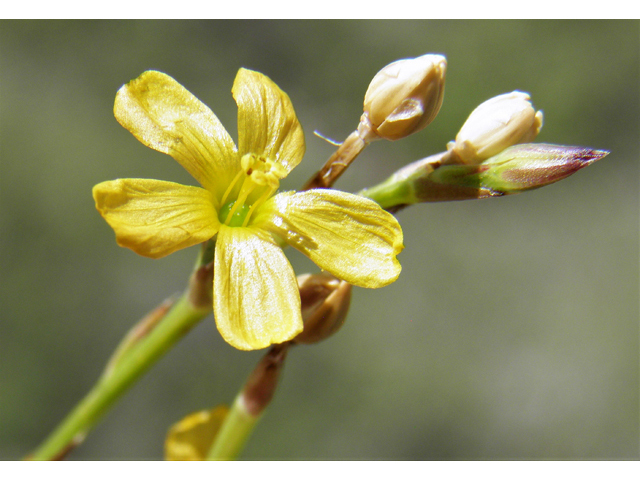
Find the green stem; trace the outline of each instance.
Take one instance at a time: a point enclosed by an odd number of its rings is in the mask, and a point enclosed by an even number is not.
[[[384,209],[388,209],[400,205],[412,203],[412,199],[413,193],[409,185],[405,182],[397,180],[395,175],[385,181],[379,184],[361,191],[358,194],[371,199],[378,203]]]
[[[123,357],[109,374],[102,377],[88,394],[56,429],[28,459],[33,460],[48,460],[59,458],[78,437],[83,435],[92,428],[119,396],[196,324],[210,312],[210,306],[198,308],[193,306],[186,292],[155,328]]]
[[[248,412],[242,392],[235,400],[222,425],[207,456],[207,460],[233,460],[237,458],[243,449],[245,444],[258,421],[261,415],[255,416]]]
[[[289,341],[282,344],[273,345],[256,366],[238,395],[215,437],[212,445],[208,453],[207,460],[233,460],[238,457],[258,421],[269,404],[275,392],[280,374],[290,346]]]

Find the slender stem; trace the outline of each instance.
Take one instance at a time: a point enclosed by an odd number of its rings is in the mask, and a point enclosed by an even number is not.
[[[31,460],[48,460],[57,458],[81,436],[91,429],[120,395],[197,323],[210,312],[210,307],[194,307],[186,292],[154,329],[125,355],[109,373],[101,378],[87,395],[29,458]]]
[[[234,460],[241,452],[255,426],[273,397],[286,358],[290,343],[285,343],[272,346],[256,366],[238,395],[217,434],[207,456],[207,460]]]
[[[127,333],[112,355],[103,372],[103,376],[109,376],[119,363],[141,339],[148,335],[166,315],[175,303],[175,299],[169,298],[162,302],[160,305],[150,312]]]
[[[234,402],[224,421],[208,454],[207,460],[234,460],[239,456],[255,426],[260,418],[249,413],[246,408],[243,395],[239,395]]]
[[[390,210],[400,205],[405,205],[413,202],[410,200],[413,193],[408,182],[398,181],[393,176],[384,182],[369,188],[362,190],[357,194],[371,199],[378,203],[383,209]]]
[[[305,185],[302,190],[307,190],[315,188],[330,188],[348,167],[369,143],[366,138],[364,140],[357,129],[349,135],[334,154],[330,157],[322,169],[315,174]]]

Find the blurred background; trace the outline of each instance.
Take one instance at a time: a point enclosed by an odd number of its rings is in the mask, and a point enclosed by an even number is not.
[[[229,91],[240,66],[264,72],[290,95],[306,134],[307,155],[282,185],[285,189],[298,189],[323,163],[335,148],[313,134],[314,129],[340,142],[357,126],[367,85],[377,70],[397,59],[439,52],[448,58],[446,94],[439,116],[426,130],[403,141],[372,143],[335,187],[354,192],[383,180],[408,162],[442,151],[474,108],[488,98],[517,89],[531,93],[535,107],[544,111],[545,125],[536,141],[612,150],[608,157],[562,182],[521,195],[487,200],[418,205],[399,212],[407,246],[399,257],[404,269],[398,281],[382,290],[355,289],[349,317],[341,332],[323,343],[291,350],[277,394],[243,453],[243,459],[373,460],[486,459],[638,459],[639,433],[639,248],[640,23],[636,21],[1,21],[0,34],[0,459],[19,459],[37,446],[92,386],[124,332],[161,300],[183,289],[198,252],[197,246],[154,261],[117,246],[111,229],[95,210],[91,194],[93,184],[121,177],[155,178],[189,184],[196,183],[172,158],[145,147],[115,121],[112,111],[117,88],[150,68],[169,73],[211,108],[236,140],[236,107]],[[162,459],[164,437],[169,426],[191,412],[231,401],[263,352],[240,352],[221,340],[211,315],[172,350],[114,407],[69,459]],[[296,251],[286,251],[298,274],[318,269]]]

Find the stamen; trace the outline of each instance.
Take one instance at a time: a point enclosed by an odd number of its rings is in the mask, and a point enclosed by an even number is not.
[[[227,216],[224,223],[228,226],[236,210],[243,205],[251,191],[255,188],[256,184],[247,177],[243,183],[240,193],[236,201]],[[247,182],[248,178],[250,180]]]
[[[228,210],[223,223],[229,227],[232,222],[236,227],[241,222],[242,228],[247,226],[256,208],[265,202],[279,187],[279,179],[286,177],[287,171],[283,166],[266,157],[248,153],[242,156],[241,161],[242,170],[238,172],[224,194],[220,203],[227,206]],[[243,181],[235,202],[228,202],[229,197],[239,181]],[[248,197],[257,189],[258,199],[246,205]],[[218,215],[224,215],[227,209],[223,209]]]
[[[253,203],[249,209],[243,222],[242,227],[246,227],[247,226],[252,215],[256,208],[269,198],[275,191],[278,187],[268,189]]]
[[[240,170],[235,177],[225,192],[220,202],[221,205],[224,205],[228,196],[231,192],[231,191],[244,172]]]

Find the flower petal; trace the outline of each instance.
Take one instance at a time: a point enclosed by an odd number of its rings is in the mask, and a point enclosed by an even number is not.
[[[281,90],[274,82],[261,73],[245,69],[240,69],[235,80],[232,92],[238,106],[238,142],[240,158],[247,153],[262,155],[280,163],[288,173],[301,161],[305,151],[304,135],[288,95]]]
[[[184,167],[203,187],[216,192],[219,201],[227,186],[233,179],[240,167],[239,159],[232,139],[212,111],[170,76],[156,71],[147,71],[121,88],[116,96],[114,111],[117,120],[139,140],[146,145],[156,150],[170,155]]]
[[[199,187],[185,186],[171,182],[142,179],[119,179],[100,183],[93,188],[93,195],[98,211],[115,231],[118,244],[146,257],[159,258],[178,250],[206,241],[216,234],[220,225],[214,205],[214,200],[210,192]]]
[[[276,195],[261,206],[253,224],[268,230],[302,252],[323,269],[344,280],[357,286],[372,288],[382,287],[396,280],[402,268],[395,257],[404,248],[402,230],[396,219],[373,201],[356,195],[329,189],[315,189],[302,192],[287,192]]]
[[[224,405],[220,405],[213,409],[200,411],[190,414],[172,426],[168,432],[165,442],[165,460],[174,461],[201,461],[206,460],[208,453],[230,409]]]
[[[296,278],[292,268],[281,249],[274,241],[268,233],[254,228],[229,227],[222,224],[216,242],[214,276],[214,311],[217,327],[223,338],[234,347],[244,350],[260,349],[275,343],[280,343],[290,340],[303,330],[301,315],[300,299]]]

